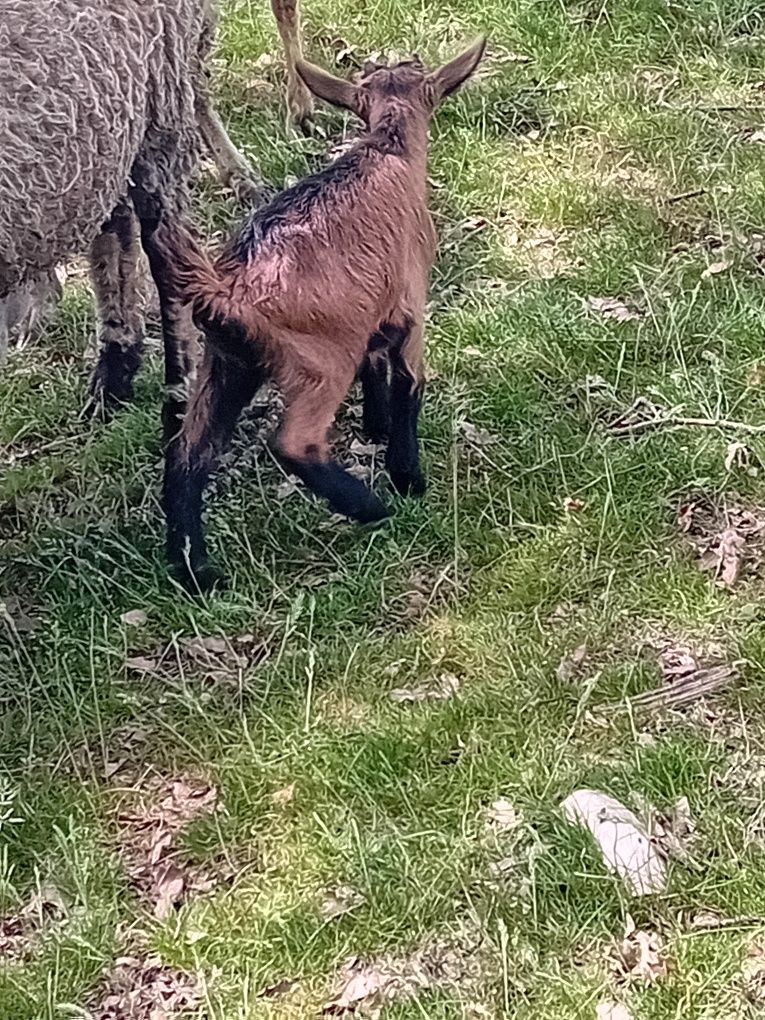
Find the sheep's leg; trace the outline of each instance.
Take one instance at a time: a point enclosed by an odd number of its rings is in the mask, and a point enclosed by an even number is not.
[[[197,119],[201,136],[217,167],[223,183],[231,189],[239,201],[246,205],[254,203],[258,204],[264,199],[264,187],[259,175],[253,171],[248,163],[234,145],[209,99],[203,99],[197,104]]]
[[[167,555],[179,579],[191,593],[211,589],[220,578],[219,572],[208,563],[202,524],[203,492],[209,478],[229,442],[242,409],[250,402],[262,380],[262,373],[254,363],[222,355],[207,343],[180,433],[172,440],[167,449],[164,483],[164,507],[167,524]],[[225,324],[215,333],[216,339],[241,347],[241,332],[236,326]]]
[[[163,441],[165,445],[177,434],[186,406],[188,382],[192,372],[199,336],[192,319],[190,306],[176,297],[172,266],[167,262],[163,251],[153,238],[160,221],[162,202],[158,195],[137,184],[131,190],[131,196],[141,226],[141,240],[159,296],[164,352],[164,374],[165,396],[162,415],[163,427]]]
[[[393,485],[400,494],[420,496],[425,492],[426,482],[420,466],[417,428],[424,384],[424,373],[422,363],[422,325],[408,322],[404,327],[386,326],[383,331],[390,337],[391,380],[390,399],[390,429],[386,459],[386,465]]]
[[[91,379],[86,413],[93,413],[130,400],[133,395],[133,379],[142,361],[144,337],[143,323],[138,300],[138,261],[139,251],[137,225],[132,209],[127,203],[120,202],[92,244],[90,251],[90,269],[98,316],[98,360]]]
[[[381,334],[376,332],[370,340],[366,358],[360,372],[363,401],[363,430],[371,442],[380,443],[388,437],[390,425],[390,366],[386,351],[379,349],[387,346],[387,339]]]
[[[363,523],[378,521],[390,515],[382,502],[365,484],[328,458],[327,432],[352,381],[352,376],[334,381],[323,378],[292,378],[286,383],[279,379],[285,402],[284,421],[277,437],[277,448],[288,471],[294,473],[316,494],[327,499],[332,510]]]
[[[302,57],[302,51],[298,0],[271,0],[278,29],[284,47],[288,78],[287,91],[287,102],[289,118],[294,125],[304,132],[310,130],[313,107],[312,97],[307,87],[297,73],[296,64]]]

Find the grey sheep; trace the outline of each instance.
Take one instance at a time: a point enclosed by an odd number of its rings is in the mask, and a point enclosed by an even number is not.
[[[170,14],[158,3],[120,5],[56,0],[44,14],[21,0],[0,0],[0,51],[10,55],[0,61],[0,93],[6,113],[0,123],[0,143],[9,157],[0,164],[0,244],[8,240],[0,266],[0,360],[11,334],[22,340],[38,328],[61,295],[55,264],[59,255],[85,251],[82,241],[91,239],[97,218],[101,229],[90,247],[91,276],[99,315],[99,362],[91,384],[91,408],[129,398],[142,351],[143,323],[140,309],[136,230],[124,200],[113,204],[116,181],[125,190],[124,168],[135,156],[151,168],[153,144],[164,149],[163,132],[173,135],[171,156],[156,180],[166,195],[180,187],[195,146],[188,119],[193,107],[197,130],[225,182],[245,201],[259,195],[260,184],[228,137],[206,94],[203,62],[210,45],[214,21],[213,0],[188,0]],[[297,0],[271,0],[287,61],[289,114],[292,121],[305,128],[313,107],[294,66],[302,54]],[[120,94],[119,83],[124,80],[131,87]],[[106,218],[100,216],[105,206],[113,212]],[[26,173],[26,165],[37,168],[31,176]],[[187,316],[182,333],[191,329]],[[169,66],[162,67],[165,48]]]

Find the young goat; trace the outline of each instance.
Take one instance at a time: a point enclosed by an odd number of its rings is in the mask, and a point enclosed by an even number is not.
[[[417,424],[423,386],[423,318],[429,274],[434,259],[435,237],[426,199],[426,165],[429,119],[439,102],[457,89],[476,68],[486,45],[482,38],[461,55],[431,74],[416,59],[388,67],[368,64],[358,85],[334,77],[316,67],[299,61],[298,72],[315,96],[352,111],[365,122],[366,131],[349,151],[323,171],[301,181],[254,214],[216,262],[211,263],[186,229],[169,216],[157,228],[177,293],[193,304],[196,320],[205,335],[204,354],[181,431],[168,446],[164,490],[169,559],[190,588],[208,588],[217,578],[207,561],[201,521],[202,491],[241,413],[265,378],[274,378],[283,395],[286,413],[275,445],[285,465],[336,511],[366,523],[389,515],[382,501],[364,484],[328,458],[327,431],[356,374],[362,375],[365,430],[376,440],[388,435],[386,465],[396,491],[420,496],[426,487],[419,463]]]

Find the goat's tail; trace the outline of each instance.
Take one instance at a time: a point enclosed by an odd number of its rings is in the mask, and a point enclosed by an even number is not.
[[[155,241],[162,252],[170,277],[171,290],[177,298],[191,304],[195,313],[206,313],[228,315],[231,297],[227,282],[210,259],[186,223],[176,220],[163,219],[156,230]]]

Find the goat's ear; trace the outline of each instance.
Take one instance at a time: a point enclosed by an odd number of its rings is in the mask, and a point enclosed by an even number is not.
[[[484,54],[486,43],[486,36],[481,36],[465,51],[428,76],[428,81],[432,96],[435,106],[444,98],[455,92],[476,69]]]
[[[300,77],[312,93],[319,98],[333,105],[345,108],[358,114],[359,110],[359,90],[357,86],[350,82],[332,75],[315,65],[306,61],[298,60],[295,66]]]

